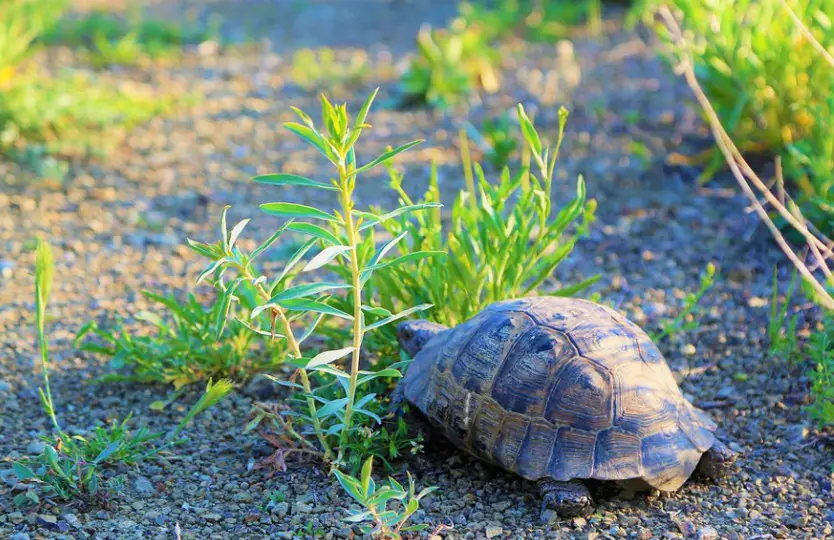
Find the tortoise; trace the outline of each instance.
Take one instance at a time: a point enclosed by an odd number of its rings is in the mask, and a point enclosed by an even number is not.
[[[400,346],[414,359],[397,389],[394,401],[408,400],[438,430],[460,448],[477,457],[537,483],[542,497],[542,518],[549,509],[563,516],[586,514],[594,507],[585,479],[615,481],[632,490],[676,491],[696,470],[707,479],[725,476],[737,455],[713,435],[717,425],[683,396],[664,358],[645,332],[611,308],[581,299],[541,296],[494,303],[466,322],[452,329],[424,320],[402,322],[397,329]]]

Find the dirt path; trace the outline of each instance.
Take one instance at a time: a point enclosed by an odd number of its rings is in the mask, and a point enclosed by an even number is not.
[[[708,313],[698,331],[661,345],[672,368],[686,375],[681,386],[696,404],[723,400],[727,406],[708,410],[721,427],[720,435],[743,453],[737,473],[721,484],[690,483],[671,497],[601,491],[598,511],[589,518],[540,525],[536,492],[526,482],[449,450],[434,448],[397,465],[412,472],[421,484],[441,486],[415,520],[455,525],[449,538],[824,538],[832,535],[832,458],[822,446],[803,436],[808,382],[800,368],[767,358],[766,326],[772,266],[785,264],[739,196],[720,189],[727,181],[699,190],[692,169],[663,165],[668,152],[689,152],[706,144],[703,127],[683,105],[687,92],[616,18],[601,38],[576,40],[575,47],[582,78],[577,91],[548,98],[572,111],[556,192],[560,201],[570,197],[577,173],[586,175],[589,195],[599,200],[599,221],[558,277],[567,280],[600,272],[604,277],[595,290],[638,323],[652,329],[679,309],[683,293],[697,289],[699,274],[708,261],[716,261],[722,278],[705,299]],[[451,12],[451,2],[358,0],[279,2],[225,0],[202,5],[225,14],[224,32],[233,37],[270,28],[273,50],[257,45],[207,56],[191,55],[171,73],[206,93],[206,99],[191,111],[138,128],[110,161],[76,167],[65,185],[42,185],[11,165],[0,162],[0,456],[15,457],[36,450],[37,437],[47,429],[37,398],[31,239],[43,235],[55,245],[58,264],[51,308],[50,342],[55,368],[53,393],[63,422],[82,431],[133,410],[139,420],[159,429],[179,418],[190,399],[164,413],[150,413],[148,404],[166,395],[166,388],[88,383],[106,369],[102,359],[74,351],[71,340],[80,325],[92,318],[128,317],[147,307],[138,290],[191,290],[199,262],[183,245],[186,237],[213,241],[220,207],[233,204],[230,220],[253,215],[248,238],[264,238],[276,221],[256,213],[256,204],[279,195],[248,183],[249,176],[278,169],[315,175],[318,158],[275,127],[288,118],[290,104],[315,111],[317,98],[290,81],[288,55],[296,44],[365,48],[396,60],[413,46],[413,36],[422,21],[442,22]],[[342,518],[349,501],[318,467],[299,467],[271,478],[247,471],[247,463],[261,442],[240,432],[251,400],[237,394],[197,421],[189,431],[191,442],[174,459],[123,470],[124,489],[108,511],[46,505],[33,514],[14,507],[14,481],[5,473],[0,484],[0,536],[16,538],[173,538],[177,522],[184,538],[349,537]],[[451,123],[425,111],[400,112],[378,108],[370,117],[374,127],[367,152],[418,137],[427,138],[425,148],[408,157],[407,189],[418,195],[426,184],[429,156],[441,161],[442,190],[450,196],[462,185],[450,139]],[[558,80],[558,59],[552,46],[531,46],[507,68],[501,95],[487,97],[476,115],[503,110],[519,100],[534,107],[538,101],[537,70]],[[387,204],[394,198],[380,192],[381,179],[366,178],[359,194],[363,203]],[[348,96],[355,107],[376,84],[388,95],[395,81],[375,80]],[[555,105],[538,103],[538,123],[553,133]],[[356,27],[344,23],[346,16],[359,20]]]

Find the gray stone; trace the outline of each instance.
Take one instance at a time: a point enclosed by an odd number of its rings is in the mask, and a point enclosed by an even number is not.
[[[718,538],[718,534],[717,530],[709,526],[705,526],[698,530],[697,535],[697,540],[715,540]]]
[[[156,491],[153,486],[151,482],[147,478],[143,477],[137,477],[134,483],[134,487],[137,494],[141,497],[147,498],[152,496],[156,494]]]
[[[20,532],[15,534],[10,537],[10,540],[30,540],[30,536],[26,533],[24,533]]]
[[[499,536],[503,534],[503,527],[495,525],[491,525],[486,527],[485,532],[487,538],[493,538]]]
[[[45,447],[45,443],[39,440],[36,440],[29,443],[26,448],[26,452],[31,455],[40,455],[44,451]]]

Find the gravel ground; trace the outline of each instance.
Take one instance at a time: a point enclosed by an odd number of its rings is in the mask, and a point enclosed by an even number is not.
[[[634,494],[603,485],[597,490],[598,510],[590,517],[543,524],[538,521],[539,499],[529,483],[447,448],[429,447],[426,453],[398,464],[398,478],[408,468],[422,485],[439,485],[415,520],[454,526],[439,534],[448,538],[824,538],[832,536],[832,458],[801,412],[809,397],[804,368],[768,359],[766,330],[772,266],[786,264],[726,178],[698,188],[693,169],[665,164],[670,152],[692,153],[708,144],[703,126],[684,105],[687,89],[668,75],[651,51],[614,16],[600,38],[576,37],[574,62],[564,47],[528,46],[506,65],[501,95],[488,96],[473,110],[475,118],[521,101],[537,111],[537,123],[553,133],[556,104],[566,104],[572,113],[555,191],[557,203],[570,198],[577,174],[585,174],[590,195],[599,201],[598,223],[560,271],[560,281],[602,273],[595,291],[638,323],[651,329],[678,311],[684,294],[697,288],[699,274],[709,260],[716,263],[722,277],[704,300],[706,313],[698,330],[661,345],[685,392],[719,423],[719,435],[743,454],[732,477],[718,484],[690,483],[674,494]],[[315,111],[316,95],[291,84],[288,56],[292,46],[321,44],[366,49],[373,58],[396,62],[413,47],[414,32],[424,20],[439,23],[452,12],[451,2],[369,1],[264,2],[229,0],[179,5],[174,12],[204,18],[209,11],[222,12],[227,36],[267,35],[271,40],[220,50],[191,51],[177,68],[127,74],[162,85],[183,83],[207,97],[190,110],[136,129],[110,160],[75,165],[68,180],[58,184],[40,181],[11,164],[0,164],[0,452],[7,462],[37,450],[37,439],[49,427],[39,408],[33,309],[32,237],[47,236],[56,248],[57,268],[49,321],[54,393],[61,421],[83,433],[97,423],[135,412],[138,422],[162,429],[179,419],[195,395],[181,400],[164,412],[151,412],[148,404],[167,395],[165,388],[121,384],[93,385],[90,380],[105,372],[104,359],[76,352],[71,339],[84,321],[120,314],[127,318],[147,307],[138,290],[191,290],[199,262],[183,245],[185,237],[214,241],[220,207],[232,204],[231,219],[254,215],[248,238],[264,238],[276,221],[256,213],[257,204],[277,195],[247,182],[251,175],[279,169],[315,175],[319,158],[276,127],[289,117],[289,104]],[[188,431],[190,442],[171,459],[120,470],[124,488],[107,509],[45,504],[34,510],[14,507],[15,481],[5,472],[0,483],[0,536],[14,538],[175,538],[177,523],[183,538],[351,537],[351,531],[341,519],[350,503],[319,466],[300,466],[270,477],[259,471],[247,472],[247,464],[262,443],[240,431],[252,401],[237,393],[196,421]],[[428,142],[405,159],[409,190],[419,194],[427,181],[428,157],[441,163],[441,188],[451,196],[462,184],[451,138],[455,123],[424,110],[403,112],[377,108],[370,118],[375,128],[366,141],[365,154],[421,136]],[[379,75],[344,97],[355,107],[376,84],[388,98],[396,84]],[[378,179],[368,178],[360,188],[361,203],[392,204],[394,198],[380,192]],[[284,195],[311,203],[327,203],[293,191]],[[173,7],[154,3],[150,9],[169,14]]]

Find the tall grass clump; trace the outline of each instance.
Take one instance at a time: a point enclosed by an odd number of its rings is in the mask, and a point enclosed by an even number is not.
[[[163,432],[150,432],[144,427],[132,433],[126,428],[131,415],[124,420],[114,422],[110,428],[96,427],[90,437],[71,436],[62,428],[57,415],[49,378],[50,364],[46,326],[46,309],[53,282],[54,264],[52,249],[48,243],[39,240],[36,247],[35,278],[35,314],[42,383],[39,392],[42,408],[51,423],[51,434],[43,438],[45,445],[42,454],[13,463],[12,469],[20,481],[40,488],[41,495],[66,500],[78,499],[86,503],[102,502],[106,496],[114,490],[118,482],[114,477],[102,478],[102,472],[109,466],[119,463],[131,465],[157,456],[183,442],[178,436],[192,419],[221,400],[231,391],[232,387],[228,381],[209,382],[205,392],[176,427],[167,435]],[[20,505],[41,503],[37,490],[31,489],[15,497],[15,502]]]
[[[408,305],[429,304],[435,306],[427,315],[433,321],[451,326],[462,323],[493,302],[544,292],[555,295],[575,295],[596,281],[598,275],[560,289],[544,286],[594,220],[596,201],[587,199],[584,179],[578,178],[575,197],[555,213],[552,203],[553,177],[568,115],[567,109],[561,108],[557,143],[552,147],[544,143],[523,108],[518,106],[518,117],[528,160],[515,175],[505,167],[495,183],[489,182],[480,164],[472,163],[465,143],[462,154],[466,185],[453,204],[450,221],[444,220],[439,210],[440,192],[434,170],[429,188],[418,204],[414,202],[403,186],[403,175],[390,167],[390,183],[404,205],[433,204],[438,206],[418,214],[387,221],[384,225],[395,241],[391,252],[403,257],[411,250],[449,252],[446,258],[428,258],[411,261],[374,276],[372,283],[381,306],[391,312]]]
[[[365,338],[379,328],[432,306],[425,304],[407,306],[400,312],[379,317],[380,309],[365,292],[370,278],[411,261],[444,255],[436,250],[418,250],[387,257],[402,237],[390,241],[370,253],[360,249],[372,230],[399,216],[439,207],[439,203],[404,205],[388,212],[368,212],[357,208],[353,196],[358,182],[364,181],[364,174],[421,142],[416,140],[368,160],[361,160],[356,145],[363,131],[371,126],[365,122],[377,92],[372,93],[354,119],[344,105],[335,105],[322,95],[321,103],[322,128],[303,111],[293,108],[301,122],[285,123],[286,129],[316,149],[329,161],[330,170],[320,175],[330,181],[283,173],[256,176],[255,182],[294,189],[316,189],[332,194],[333,208],[322,209],[291,202],[270,202],[260,205],[264,213],[285,219],[272,235],[251,253],[241,249],[235,244],[249,220],[244,220],[227,231],[225,211],[221,219],[222,240],[212,244],[190,241],[191,247],[211,261],[202,274],[222,288],[230,306],[238,302],[236,292],[243,282],[254,283],[258,294],[258,306],[250,312],[253,318],[265,313],[270,322],[263,326],[255,320],[244,321],[254,332],[286,341],[287,361],[298,369],[286,384],[298,392],[291,409],[260,417],[278,431],[272,438],[292,451],[316,455],[336,468],[346,466],[356,469],[366,456],[352,450],[360,440],[374,437],[381,420],[382,403],[367,387],[375,379],[401,376],[395,367],[369,371],[361,367],[360,354]],[[268,277],[257,272],[253,263],[288,231],[308,238],[288,260],[279,275]],[[348,329],[345,341],[332,350],[313,350],[307,341],[325,317],[340,320]],[[316,279],[312,273],[328,265],[343,268],[337,279]],[[299,271],[299,279],[291,284],[286,278],[294,271]],[[333,296],[343,299],[337,308]]]
[[[662,22],[654,25],[666,48],[668,61],[676,64],[684,52],[691,58],[702,88],[727,132],[745,155],[759,154],[782,156],[786,178],[797,190],[797,201],[806,217],[826,234],[834,230],[834,184],[831,173],[834,168],[834,139],[829,135],[834,127],[834,71],[826,57],[834,48],[834,3],[827,0],[675,0],[668,1],[648,0],[637,4],[632,16],[653,23],[655,14],[663,5],[673,10],[681,21],[685,42],[677,41]],[[709,177],[722,163],[721,154],[715,150],[704,176]],[[815,40],[821,46],[823,53],[815,46]]]

